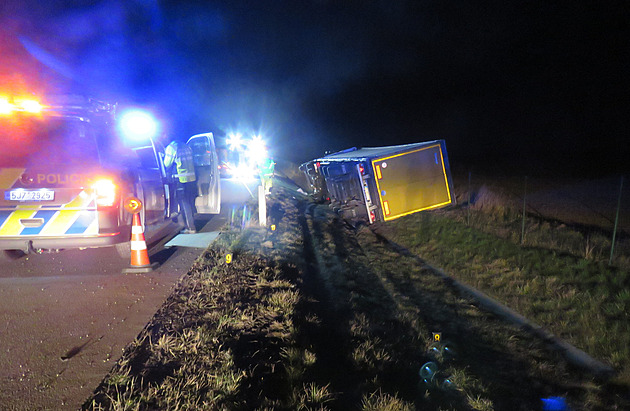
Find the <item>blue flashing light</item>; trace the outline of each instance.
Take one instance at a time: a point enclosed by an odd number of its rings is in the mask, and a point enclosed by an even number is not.
[[[119,131],[125,139],[134,142],[140,142],[149,141],[157,135],[158,131],[158,123],[152,114],[146,111],[138,109],[130,109],[125,111],[119,116],[118,125]]]

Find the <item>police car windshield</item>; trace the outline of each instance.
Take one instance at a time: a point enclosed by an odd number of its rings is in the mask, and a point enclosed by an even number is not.
[[[19,167],[59,165],[83,165],[98,164],[99,160],[98,151],[92,127],[88,122],[73,118],[24,116],[18,117],[0,118],[0,167]]]

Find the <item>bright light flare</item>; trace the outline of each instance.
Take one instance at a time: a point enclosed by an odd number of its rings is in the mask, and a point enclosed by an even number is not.
[[[251,181],[256,179],[256,171],[249,166],[245,164],[241,164],[232,169],[232,176],[237,179],[241,181]]]
[[[151,113],[138,109],[129,109],[121,114],[119,118],[119,130],[123,136],[125,138],[131,141],[140,142],[149,140],[156,136],[158,131],[158,123]]]
[[[267,157],[267,147],[261,135],[255,135],[249,143],[247,149],[246,155],[253,164],[257,165],[262,164]]]
[[[239,133],[230,133],[226,141],[230,150],[235,151],[239,150],[243,144],[242,139],[242,135]]]
[[[0,97],[0,115],[4,115],[9,114],[14,110],[14,106],[10,103],[8,99],[3,97]]]
[[[38,102],[39,101],[29,99],[25,99],[23,100],[19,100],[17,103],[23,110],[29,113],[35,113],[33,114],[41,113],[43,109],[42,105]]]
[[[250,145],[249,145],[251,150],[257,150],[266,151],[266,145],[261,135],[256,135],[252,137],[252,139]]]
[[[100,179],[92,184],[92,188],[96,196],[97,205],[102,206],[110,207],[114,205],[116,198],[116,185],[112,180],[108,179]]]

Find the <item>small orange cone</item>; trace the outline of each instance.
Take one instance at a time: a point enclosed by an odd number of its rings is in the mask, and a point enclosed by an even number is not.
[[[131,253],[131,258],[130,267],[123,270],[123,273],[140,273],[151,272],[157,265],[157,263],[150,263],[144,233],[139,214],[135,213],[133,216],[133,220],[131,230],[131,239],[130,243]]]

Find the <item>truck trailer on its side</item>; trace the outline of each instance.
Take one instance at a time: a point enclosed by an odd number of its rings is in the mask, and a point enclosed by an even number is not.
[[[300,168],[306,175],[315,195],[320,198],[330,200],[332,206],[338,210],[344,218],[353,222],[373,223],[377,221],[387,221],[416,212],[448,206],[455,203],[452,181],[446,148],[444,139],[411,144],[381,147],[351,148],[303,163]]]

